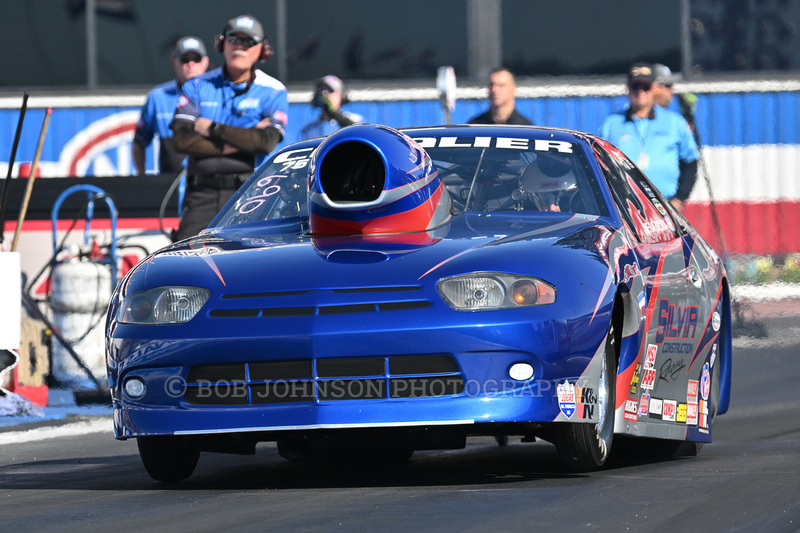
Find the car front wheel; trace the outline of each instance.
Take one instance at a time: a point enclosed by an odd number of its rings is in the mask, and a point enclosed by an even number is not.
[[[616,365],[616,349],[614,327],[612,323],[604,342],[604,352],[601,375],[597,393],[597,408],[599,412],[599,420],[597,424],[575,423],[560,423],[556,428],[556,446],[561,459],[571,470],[581,472],[590,471],[598,468],[604,464],[611,450],[614,428]]]
[[[170,436],[155,436],[151,437],[138,437],[137,441],[140,457],[145,468],[150,476],[157,481],[168,482],[177,482],[189,478],[194,471],[199,459],[200,449],[197,443],[186,437]]]

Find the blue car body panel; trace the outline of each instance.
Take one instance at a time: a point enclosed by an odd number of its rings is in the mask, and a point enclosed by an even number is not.
[[[436,160],[436,148],[453,148],[454,158],[485,146],[546,152],[567,143],[581,151],[583,164],[595,187],[588,199],[603,207],[595,212],[545,212],[504,207],[498,199],[498,209],[469,210],[475,185],[457,191],[452,178],[443,177],[442,191],[468,205],[423,231],[346,235],[317,235],[310,231],[306,212],[265,220],[248,220],[243,206],[261,205],[270,187],[288,182],[290,171],[313,174],[321,164],[309,161],[321,139],[286,147],[252,177],[205,232],[155,252],[126,275],[113,296],[108,315],[107,358],[117,437],[258,433],[268,438],[294,432],[332,429],[452,426],[469,433],[494,433],[488,426],[521,424],[545,429],[552,423],[597,423],[596,394],[603,345],[612,323],[620,324],[613,428],[619,434],[710,442],[712,417],[727,411],[730,395],[731,357],[730,306],[724,269],[716,254],[657,192],[651,192],[632,164],[627,179],[645,184],[625,205],[610,188],[598,151],[617,159],[623,156],[590,135],[539,128],[442,128],[408,130],[403,133],[433,154],[440,178],[453,160]],[[455,310],[443,297],[438,284],[470,272],[531,277],[555,287],[554,303],[489,310]],[[209,298],[191,321],[170,324],[128,323],[118,318],[128,296],[167,285],[208,288]],[[531,366],[534,375],[526,379],[513,379],[509,370],[520,362]],[[135,377],[147,386],[143,396],[131,398],[124,385]],[[621,212],[638,202],[646,206],[639,214]],[[563,396],[560,384],[574,387],[577,395]],[[287,171],[275,179],[276,167]]]

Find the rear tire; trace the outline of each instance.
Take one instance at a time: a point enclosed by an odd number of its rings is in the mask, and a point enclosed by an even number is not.
[[[577,472],[585,472],[595,470],[604,464],[610,453],[613,439],[614,427],[616,364],[616,344],[613,322],[605,339],[605,344],[602,371],[597,393],[597,406],[600,418],[597,424],[575,423],[560,423],[556,425],[555,443],[562,462],[570,469]]]
[[[179,482],[191,476],[195,469],[199,459],[200,449],[197,443],[186,437],[170,436],[155,436],[151,437],[138,437],[137,441],[140,457],[145,468],[150,476],[157,481],[168,482]]]

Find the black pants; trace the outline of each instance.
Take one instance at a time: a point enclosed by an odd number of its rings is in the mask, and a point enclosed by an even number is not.
[[[179,227],[175,235],[175,241],[193,236],[205,229],[225,204],[236,192],[236,188],[212,188],[190,185],[184,201]]]

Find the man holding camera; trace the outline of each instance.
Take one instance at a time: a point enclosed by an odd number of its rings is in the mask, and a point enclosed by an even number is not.
[[[321,113],[317,119],[305,125],[301,130],[299,140],[304,140],[317,137],[326,136],[342,128],[362,121],[362,116],[341,110],[341,106],[349,102],[342,80],[334,75],[327,75],[315,81],[315,89],[311,103],[313,107],[321,109]]]

